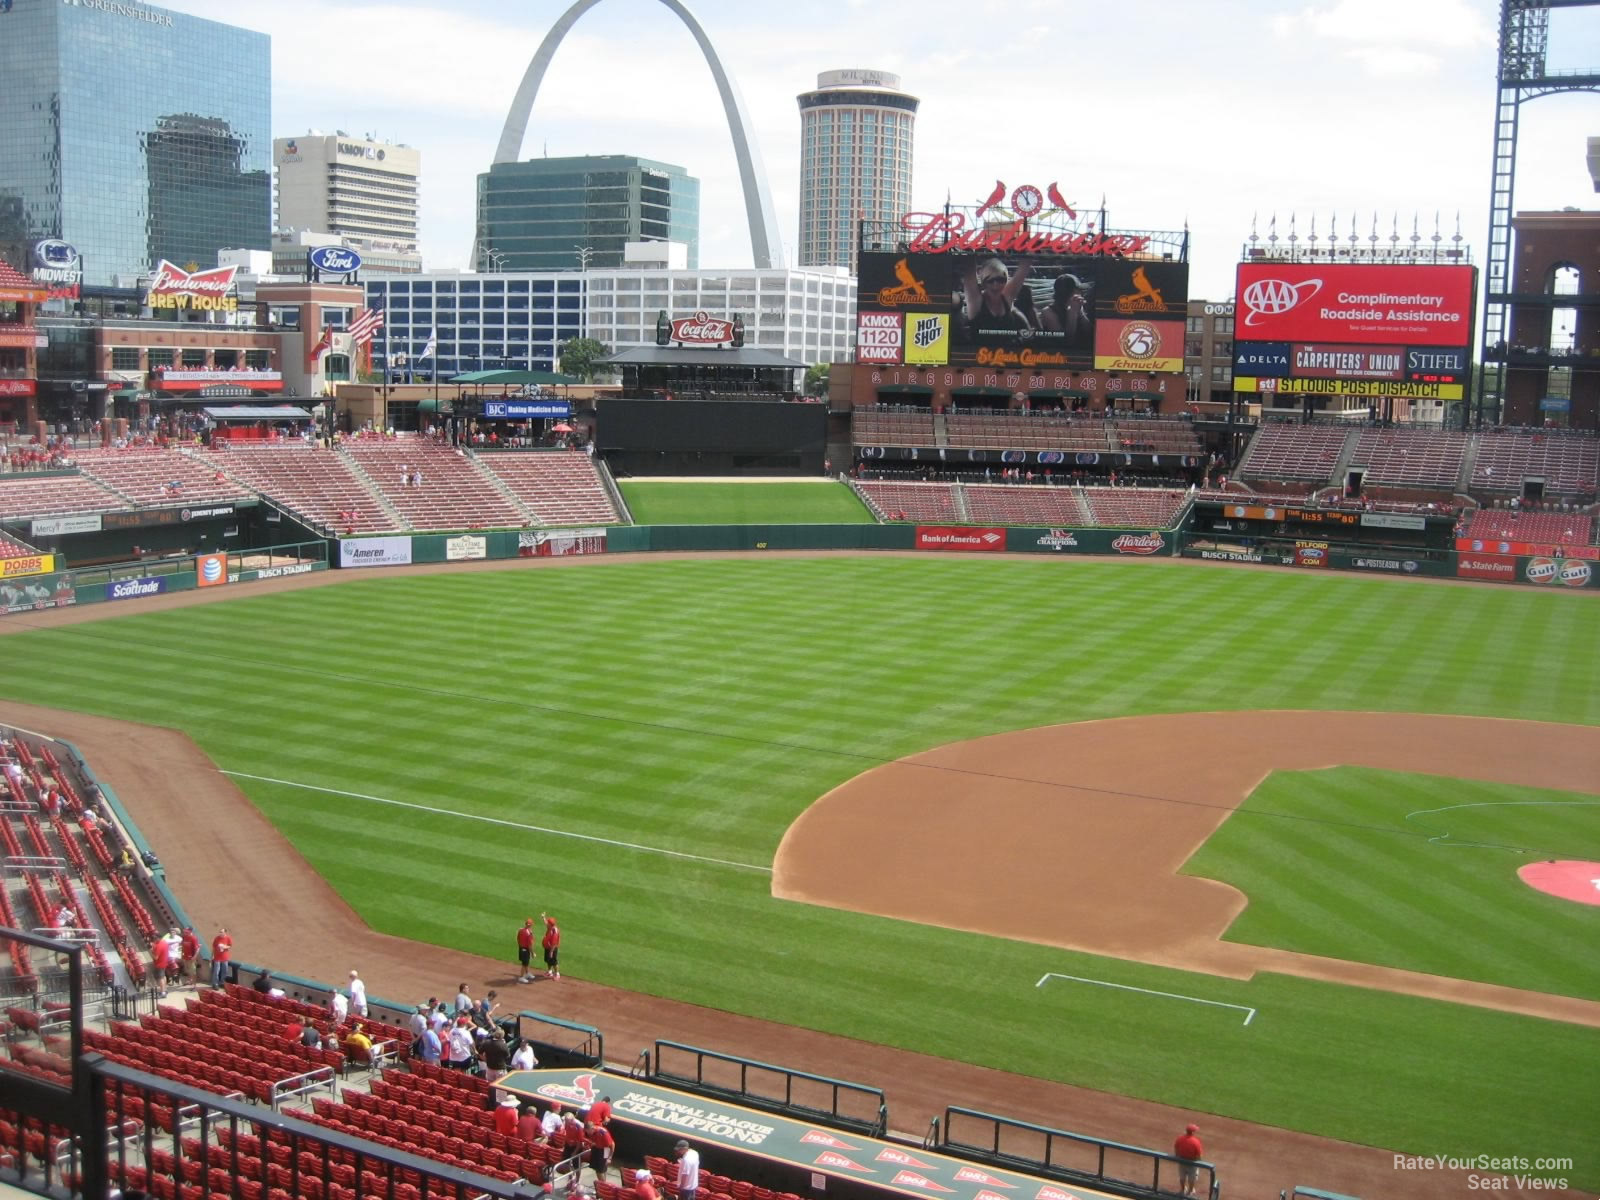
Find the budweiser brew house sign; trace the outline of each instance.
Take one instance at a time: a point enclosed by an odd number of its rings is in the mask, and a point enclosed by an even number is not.
[[[160,260],[146,295],[146,305],[154,310],[220,311],[235,312],[239,308],[234,286],[235,277],[239,269],[237,265],[188,272],[166,260]]]

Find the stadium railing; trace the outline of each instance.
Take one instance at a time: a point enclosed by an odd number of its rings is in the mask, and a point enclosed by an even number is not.
[[[942,1123],[936,1117],[929,1134],[929,1149],[1005,1168],[1096,1187],[1139,1200],[1156,1200],[1181,1194],[1178,1171],[1184,1160],[1165,1152],[1043,1126],[981,1111],[952,1106],[946,1108]],[[1202,1160],[1193,1164],[1200,1173],[1198,1195],[1218,1200],[1220,1185],[1213,1165]]]
[[[786,1116],[799,1116],[873,1137],[884,1137],[888,1127],[888,1108],[881,1089],[679,1043],[657,1039],[651,1079],[704,1095],[711,1095]]]

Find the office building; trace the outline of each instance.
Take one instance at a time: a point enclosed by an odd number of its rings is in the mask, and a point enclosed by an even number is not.
[[[275,230],[288,238],[307,231],[333,235],[322,244],[344,245],[359,251],[370,269],[419,270],[418,217],[421,154],[408,146],[349,135],[341,130],[329,135],[313,131],[301,136],[273,140],[273,156],[277,177]]]
[[[479,178],[474,262],[479,271],[513,272],[623,267],[626,243],[642,241],[684,242],[690,269],[698,265],[699,181],[677,166],[629,156],[609,155],[533,159],[529,161],[496,163]]]
[[[212,267],[221,248],[265,247],[271,231],[270,170],[270,40],[266,35],[128,0],[29,0],[0,12],[0,254],[13,257],[37,239],[60,238],[80,253],[85,285],[129,282],[163,258],[181,266]]]
[[[859,222],[894,222],[911,208],[914,124],[919,100],[899,90],[899,77],[885,72],[851,69],[819,73],[817,88],[798,97],[802,126],[799,265],[804,266],[836,265],[855,272]]]
[[[369,305],[386,311],[385,329],[373,345],[375,367],[386,361],[426,374],[436,369],[441,378],[478,369],[557,370],[560,344],[579,335],[595,338],[614,351],[655,345],[658,317],[686,318],[702,311],[719,320],[742,319],[746,346],[769,349],[808,363],[847,358],[854,329],[855,279],[836,269],[671,269],[664,245],[659,256],[629,268],[546,272],[477,274],[428,274],[412,277],[369,277],[364,281]],[[432,363],[420,358],[434,334],[437,339]]]

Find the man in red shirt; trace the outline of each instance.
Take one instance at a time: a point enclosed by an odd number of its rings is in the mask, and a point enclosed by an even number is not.
[[[225,928],[220,928],[212,943],[212,959],[211,982],[213,988],[222,988],[227,979],[231,958],[232,940]]]
[[[591,1119],[585,1127],[585,1138],[589,1149],[590,1165],[594,1172],[596,1179],[605,1179],[615,1152],[615,1141],[609,1131],[603,1126],[595,1124]]]
[[[518,1130],[518,1121],[520,1114],[520,1103],[514,1095],[506,1094],[499,1102],[494,1113],[494,1123],[496,1132],[506,1137],[516,1136]]]
[[[183,932],[180,941],[182,977],[185,981],[194,977],[200,948],[200,943],[197,935],[192,927],[186,927]]]
[[[518,957],[521,969],[521,974],[518,980],[519,984],[533,982],[531,971],[531,956],[534,938],[534,920],[530,916],[517,932]]]
[[[1198,1168],[1196,1164],[1204,1157],[1203,1144],[1198,1136],[1198,1126],[1191,1123],[1186,1126],[1185,1132],[1176,1139],[1174,1146],[1174,1154],[1180,1161],[1178,1166],[1180,1194],[1185,1197],[1196,1197],[1198,1177]]]
[[[545,925],[542,946],[547,978],[556,979],[561,978],[558,966],[558,957],[561,934],[555,919],[547,914],[542,914]]]
[[[602,1096],[599,1100],[595,1101],[589,1109],[588,1118],[597,1125],[604,1127],[608,1126],[612,1113],[612,1107],[609,1096]]]

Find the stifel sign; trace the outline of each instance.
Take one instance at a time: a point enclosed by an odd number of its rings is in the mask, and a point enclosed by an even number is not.
[[[202,311],[237,311],[238,301],[234,289],[234,280],[239,269],[237,265],[216,268],[190,273],[165,260],[161,260],[146,295],[146,304],[153,309],[168,309]]]

